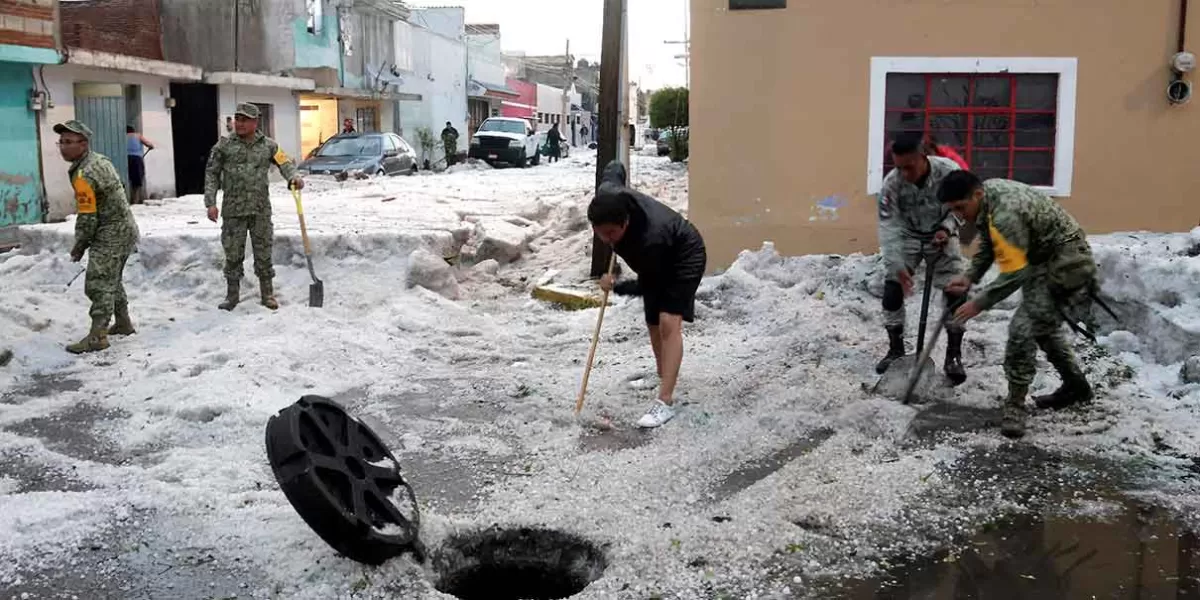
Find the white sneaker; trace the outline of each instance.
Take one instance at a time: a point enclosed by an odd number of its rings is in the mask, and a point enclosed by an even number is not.
[[[672,419],[675,415],[675,410],[660,400],[658,400],[642,418],[638,421],[637,425],[642,428],[656,428],[663,425]]]

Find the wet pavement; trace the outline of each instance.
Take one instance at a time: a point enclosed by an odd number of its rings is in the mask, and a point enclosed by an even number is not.
[[[1087,519],[1025,515],[997,522],[956,550],[894,568],[883,577],[849,584],[836,590],[836,596],[852,600],[885,599],[959,600],[1086,599],[1171,599],[1200,598],[1200,537],[1159,509],[1127,501],[1115,503],[1115,510],[1103,519]]]

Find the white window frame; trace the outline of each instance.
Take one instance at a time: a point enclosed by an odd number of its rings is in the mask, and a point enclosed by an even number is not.
[[[1036,187],[1053,197],[1070,197],[1072,189],[1076,112],[1077,78],[1078,59],[1073,57],[1004,57],[988,58],[964,57],[871,57],[867,186],[868,194],[876,194],[882,189],[885,136],[886,90],[887,75],[893,73],[953,73],[976,74],[998,73],[1015,74],[1058,74],[1058,79],[1054,173],[1053,185]]]

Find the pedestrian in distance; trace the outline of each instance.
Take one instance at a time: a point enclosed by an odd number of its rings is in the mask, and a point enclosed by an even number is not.
[[[130,185],[130,204],[141,204],[144,198],[145,176],[145,168],[144,157],[147,152],[155,148],[154,144],[146,138],[132,126],[126,126],[127,142],[127,156]]]
[[[962,272],[965,264],[958,238],[958,221],[948,208],[938,200],[937,192],[942,181],[959,167],[950,159],[927,156],[920,133],[900,136],[890,147],[895,167],[884,179],[878,198],[879,237],[885,272],[885,284],[882,302],[885,328],[889,339],[888,353],[876,364],[876,372],[882,374],[898,359],[906,354],[904,335],[906,316],[904,298],[912,293],[914,272],[923,261],[926,266],[926,277],[934,277],[933,284],[943,291],[946,306],[953,306],[962,297],[945,289],[946,285]],[[954,384],[961,384],[967,378],[960,358],[964,329],[956,323],[946,325],[948,339],[943,371]]]
[[[451,122],[447,121],[440,135],[443,143],[444,151],[448,167],[457,163],[457,144],[459,136],[457,129],[453,127]]]
[[[274,269],[272,262],[273,238],[272,209],[269,192],[269,168],[274,165],[283,177],[295,189],[303,189],[304,181],[297,173],[295,164],[280,148],[278,143],[258,131],[259,110],[254,104],[242,103],[237,105],[233,134],[221,139],[211,150],[206,170],[204,200],[209,221],[216,222],[222,215],[221,241],[225,256],[224,274],[227,282],[226,298],[218,307],[223,310],[231,311],[239,303],[247,234],[252,246],[255,273],[259,279],[261,304],[271,310],[279,308],[273,290]],[[218,190],[224,190],[223,206],[219,211],[216,203]]]
[[[625,166],[615,159],[604,168],[601,184],[588,208],[588,218],[597,237],[612,248],[637,275],[636,281],[616,282],[611,275],[604,275],[599,282],[602,289],[626,295],[640,294],[643,299],[645,317],[660,384],[657,400],[637,424],[644,428],[660,427],[676,415],[674,395],[683,356],[682,322],[694,322],[696,292],[706,269],[706,247],[700,232],[681,215],[653,198],[627,187]]]
[[[1093,393],[1061,328],[1065,318],[1072,325],[1079,320],[1090,322],[1091,302],[1098,290],[1097,267],[1083,229],[1058,202],[1027,184],[1003,179],[990,179],[984,182],[968,170],[948,174],[939,191],[940,200],[962,218],[976,223],[981,243],[968,272],[951,281],[947,289],[960,294],[981,280],[995,262],[1000,275],[957,310],[953,318],[961,324],[989,309],[1019,289],[1023,296],[1011,321],[1003,365],[1009,389],[1003,412],[1002,433],[1009,438],[1020,438],[1025,434],[1026,398],[1036,371],[1036,353],[1039,346],[1062,379],[1062,386],[1050,395],[1033,398],[1038,409],[1059,409],[1093,400]]]
[[[85,124],[75,119],[54,125],[53,131],[60,136],[57,143],[61,157],[69,163],[68,176],[75,196],[77,212],[74,243],[70,255],[73,262],[79,262],[86,252],[89,258],[86,268],[84,290],[91,303],[89,314],[91,321],[88,333],[79,341],[66,347],[69,352],[79,354],[103,350],[109,347],[108,335],[130,335],[136,332],[130,319],[128,298],[123,285],[123,272],[128,258],[135,250],[139,233],[121,178],[110,159],[90,149],[93,131]],[[111,329],[107,325],[113,316],[115,320]]]

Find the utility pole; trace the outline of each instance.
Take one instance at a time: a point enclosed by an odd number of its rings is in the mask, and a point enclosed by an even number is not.
[[[600,82],[598,97],[599,118],[596,132],[598,142],[595,185],[599,186],[604,168],[608,163],[621,155],[620,149],[625,138],[623,124],[620,119],[622,94],[623,80],[623,48],[625,44],[625,21],[627,0],[605,0],[604,8]],[[590,273],[592,277],[599,277],[607,272],[611,249],[594,235],[592,249]]]
[[[570,103],[570,99],[569,92],[571,83],[573,80],[573,66],[570,54],[570,40],[566,39],[566,50],[564,58],[565,63],[564,68],[564,79],[562,99],[562,113],[560,123],[560,132],[566,140],[569,129]]]

